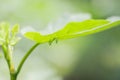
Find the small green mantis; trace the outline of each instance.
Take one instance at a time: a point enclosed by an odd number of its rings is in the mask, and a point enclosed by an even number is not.
[[[26,38],[35,42],[35,45],[32,46],[24,56],[21,60],[21,61],[18,66],[17,69],[14,65],[13,60],[13,56],[14,46],[18,43],[21,38],[18,36],[19,30],[19,25],[17,24],[12,27],[11,28],[9,24],[4,22],[5,23],[0,23],[0,45],[2,48],[5,59],[8,65],[9,70],[10,74],[10,80],[17,80],[17,78],[21,70],[23,65],[29,56],[35,48],[41,44],[45,43],[49,43],[50,46],[53,42],[54,41],[58,42],[58,40],[63,40],[77,37],[84,36],[92,34],[106,30],[116,26],[120,24],[120,19],[116,20],[111,20],[113,21],[106,19],[108,20],[100,19],[88,19],[86,20],[80,21],[76,21],[68,22],[63,28],[56,31],[52,33],[44,35],[39,32],[33,31],[29,31],[24,33],[23,36]]]

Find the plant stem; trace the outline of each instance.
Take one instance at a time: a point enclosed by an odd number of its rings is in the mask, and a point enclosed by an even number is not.
[[[17,77],[19,73],[20,72],[23,65],[29,56],[32,52],[40,43],[36,43],[33,47],[30,47],[32,48],[28,50],[28,51],[22,59],[17,69],[17,71],[15,70],[12,58],[12,46],[7,45],[3,45],[2,47],[3,53],[4,51],[4,56],[9,68],[10,76],[11,80],[17,80]]]
[[[17,76],[16,73],[14,74],[10,74],[11,80],[17,80]]]
[[[40,43],[36,43],[33,47],[32,46],[30,50],[29,48],[29,50],[22,59],[17,69],[16,76],[18,75],[21,70],[22,67],[26,60],[32,52]],[[14,80],[14,79],[13,78],[13,80]]]
[[[16,80],[15,74],[15,70],[14,65],[12,58],[12,46],[8,45],[3,45],[2,47],[2,51],[3,49],[5,59],[8,65],[9,70],[10,74],[11,80]],[[13,77],[13,75],[14,75],[14,76]]]

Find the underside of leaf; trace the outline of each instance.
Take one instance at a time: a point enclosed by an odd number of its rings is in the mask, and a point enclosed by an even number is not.
[[[38,43],[43,43],[52,41],[58,39],[56,40],[60,40],[72,38],[76,37],[83,36],[91,34],[98,32],[100,32],[116,26],[120,24],[120,20],[119,20],[112,22],[108,20],[99,20],[89,19],[91,20],[87,20],[80,22],[71,22],[67,24],[66,25],[66,26],[56,32],[51,33],[53,34],[43,35],[38,32],[26,32],[24,35],[25,37]]]

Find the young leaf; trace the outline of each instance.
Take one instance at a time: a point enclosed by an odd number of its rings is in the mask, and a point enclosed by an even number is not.
[[[19,31],[19,26],[18,25],[14,25],[12,29],[10,29],[10,25],[8,23],[4,22],[2,23],[0,23],[0,45],[7,44],[14,45],[18,42],[20,38],[18,36],[17,38],[17,34]]]
[[[76,37],[83,36],[91,34],[105,30],[109,29],[110,28],[115,27],[115,26],[120,24],[120,20],[112,21],[112,22],[109,20],[97,20],[91,19],[89,20],[85,20],[81,22],[72,22],[68,23],[64,28],[63,26],[63,29],[57,31],[51,34],[45,35],[43,35],[38,32],[26,32],[24,35],[25,37],[38,43],[42,43],[49,42],[51,45],[51,41],[53,42],[54,39],[60,40],[72,38]]]
[[[15,25],[14,25],[11,31],[12,33],[12,35],[16,35],[19,31],[19,25],[17,24]]]
[[[0,45],[2,45],[7,39],[8,41],[9,35],[9,29],[10,25],[7,23],[4,22],[0,23]]]

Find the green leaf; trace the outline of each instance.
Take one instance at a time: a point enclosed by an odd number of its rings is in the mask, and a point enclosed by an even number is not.
[[[9,30],[10,25],[8,23],[4,22],[0,23],[0,30],[2,30],[6,32],[10,31]]]
[[[9,24],[5,22],[1,22],[3,23],[0,23],[0,45],[6,44],[15,45],[20,39],[21,38],[17,37],[17,35],[19,31],[19,25],[17,24],[12,27],[12,29],[11,29]]]
[[[14,25],[11,31],[12,31],[12,35],[16,35],[19,31],[19,25],[17,24],[15,25]]]
[[[76,37],[88,35],[99,32],[105,30],[109,29],[110,28],[115,27],[115,26],[120,24],[120,20],[119,20],[112,22],[108,20],[99,20],[89,19],[91,20],[87,20],[80,22],[71,22],[66,25],[63,29],[59,30],[58,31],[51,34],[45,35],[43,35],[38,32],[26,32],[24,35],[25,37],[38,43],[42,43],[49,42],[50,44],[55,40],[62,40]]]
[[[9,35],[9,31],[10,25],[7,23],[4,22],[0,23],[0,45],[2,45],[7,39],[8,41]]]

